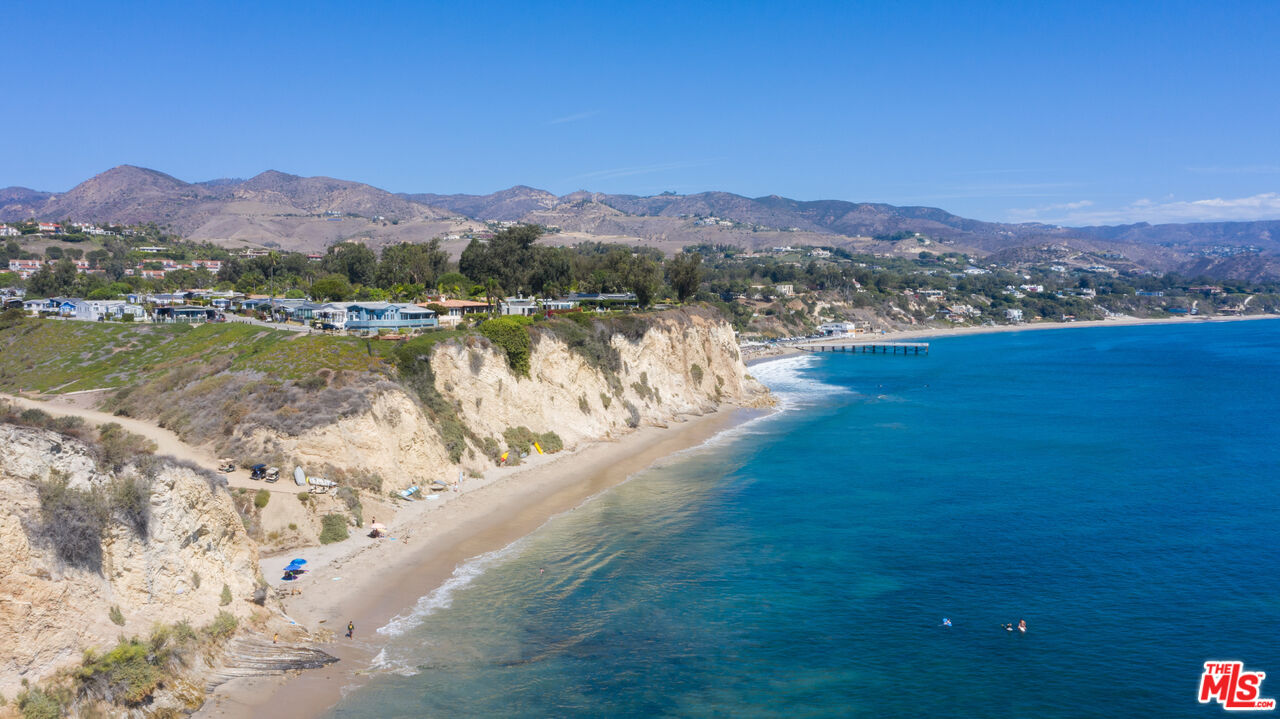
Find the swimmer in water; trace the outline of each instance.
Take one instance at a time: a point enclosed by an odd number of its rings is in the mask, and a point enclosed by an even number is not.
[[[943,621],[941,626],[947,627],[951,627],[952,623],[950,619],[944,617]]]
[[[1018,627],[1019,631],[1025,633],[1027,630],[1027,625],[1024,618],[1019,621]]]

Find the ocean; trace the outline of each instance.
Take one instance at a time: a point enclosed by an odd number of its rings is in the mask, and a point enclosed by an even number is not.
[[[1262,681],[1262,696],[1280,697],[1280,321],[1011,333],[935,339],[929,357],[832,354],[786,358],[751,368],[778,395],[781,408],[639,474],[509,547],[461,565],[448,583],[379,631],[386,644],[367,683],[348,692],[333,717],[1201,717],[1225,714],[1196,700],[1204,661],[1237,659],[1276,678]],[[1002,629],[1025,618],[1026,634]]]

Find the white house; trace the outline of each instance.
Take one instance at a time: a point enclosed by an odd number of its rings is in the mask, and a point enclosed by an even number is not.
[[[106,319],[119,320],[125,315],[132,315],[136,321],[144,317],[144,310],[140,305],[132,304],[122,300],[74,300],[74,310],[73,319],[88,321],[98,321]]]
[[[1011,308],[1005,310],[1005,315],[1006,319],[1013,323],[1019,323],[1023,322],[1023,310]]]
[[[819,326],[818,331],[825,336],[831,337],[836,336],[850,335],[856,333],[856,323],[852,322],[833,322],[824,324]]]
[[[499,314],[506,316],[507,315],[531,316],[537,314],[539,309],[534,298],[513,297],[509,297],[499,301]]]

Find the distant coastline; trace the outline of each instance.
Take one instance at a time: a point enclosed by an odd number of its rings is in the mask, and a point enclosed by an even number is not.
[[[1280,315],[1244,315],[1232,316],[1195,318],[1187,317],[1165,318],[1143,318],[1131,317],[1071,322],[1033,323],[987,326],[901,330],[839,338],[843,341],[858,342],[943,339],[948,337],[1028,331],[1073,329],[1103,327],[1128,327],[1153,325],[1190,326],[1215,323],[1280,319]],[[793,345],[778,345],[750,354],[744,352],[744,362],[750,366],[805,352]]]

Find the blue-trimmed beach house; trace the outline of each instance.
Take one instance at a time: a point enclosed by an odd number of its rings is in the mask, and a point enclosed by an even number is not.
[[[435,311],[412,304],[380,302],[357,302],[345,304],[345,329],[352,331],[403,330],[429,329],[439,327],[438,319]]]

